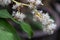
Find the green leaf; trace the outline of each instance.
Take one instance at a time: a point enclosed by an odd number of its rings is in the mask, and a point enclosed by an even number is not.
[[[18,21],[12,18],[13,21],[20,25],[24,32],[25,31],[28,35],[30,39],[31,37],[32,35],[33,37],[33,32],[31,27],[28,23],[21,21],[23,22],[19,21]]]
[[[20,22],[21,28],[27,33],[28,33],[30,39],[33,34],[33,32],[30,25],[28,23],[24,22]]]
[[[11,18],[11,16],[6,9],[1,9],[0,12],[0,18]]]
[[[14,37],[12,33],[0,30],[0,40],[15,40],[13,39]]]
[[[4,36],[2,36],[3,37],[5,36],[5,34],[7,35],[7,34],[9,34],[9,33],[7,33],[7,32],[13,33],[11,34],[12,37],[12,34],[14,35],[14,38],[13,38],[14,40],[20,40],[19,36],[17,34],[16,30],[14,29],[14,27],[11,26],[5,19],[0,19],[0,30],[2,30],[1,32],[2,32],[1,34],[4,35]],[[3,32],[5,32],[5,34],[2,34]],[[7,32],[5,32],[6,30]],[[7,38],[7,36],[6,37]],[[7,34],[6,33],[7,33]],[[1,36],[0,37],[1,37]],[[4,39],[4,38],[3,38]],[[1,40],[1,39],[0,39]]]
[[[32,21],[31,26],[34,27],[32,28],[36,30],[37,29],[43,30],[42,29],[42,24],[40,22],[36,22]]]

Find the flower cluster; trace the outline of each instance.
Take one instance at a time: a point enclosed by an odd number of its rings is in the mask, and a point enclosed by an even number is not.
[[[43,11],[38,11],[35,7],[40,4],[41,5],[43,5],[41,1],[42,0],[27,0],[30,4],[19,3],[15,1],[14,0],[12,1],[16,3],[16,5],[13,5],[12,9],[17,9],[18,11],[17,12],[13,11],[12,16],[14,16],[18,21],[22,21],[25,17],[26,19],[26,15],[25,14],[20,12],[18,7],[18,10],[17,7],[22,6],[29,6],[27,7],[32,8],[33,12],[32,10],[33,17],[33,21],[37,21],[36,22],[38,21],[42,23],[43,31],[49,33],[49,34],[53,34],[54,30],[55,30],[57,25],[56,24],[54,20],[50,18],[49,14],[47,13],[43,13]]]
[[[37,5],[41,4],[39,5],[43,5],[41,1],[42,0],[27,0],[28,2],[33,4]]]
[[[26,0],[30,3],[29,7],[31,8],[35,8],[39,5],[43,5],[44,4],[40,1],[42,0]]]
[[[11,0],[0,0],[0,5],[5,6],[3,5],[7,5],[11,3]]]
[[[50,18],[51,17],[47,14],[49,13],[44,13],[41,11],[39,11],[38,15],[36,14],[34,14],[36,12],[32,12],[34,15],[33,18],[34,21],[38,21],[42,23],[43,31],[49,33],[49,34],[53,34],[55,29],[56,29],[56,25],[57,26],[54,20]]]
[[[13,11],[12,17],[13,16],[19,21],[23,21],[24,18],[26,18],[26,15],[22,13],[21,14],[18,10],[17,12]]]

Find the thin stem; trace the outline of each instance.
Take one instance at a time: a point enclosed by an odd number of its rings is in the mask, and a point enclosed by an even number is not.
[[[26,4],[18,2],[14,0],[11,0],[14,2],[19,5],[26,6],[30,7],[29,6],[29,4]],[[34,8],[34,10],[38,16],[40,16],[41,19],[42,17],[42,16],[38,11],[38,10]]]

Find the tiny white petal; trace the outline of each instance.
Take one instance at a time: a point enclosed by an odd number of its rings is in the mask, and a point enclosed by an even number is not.
[[[48,28],[51,29],[56,29],[56,24],[52,24],[48,25]]]
[[[54,23],[54,20],[52,19],[47,20],[52,23]]]
[[[10,2],[11,4],[11,0],[3,0],[3,1],[7,6]]]
[[[41,11],[38,12],[43,13],[42,9]]]
[[[42,2],[40,0],[36,0],[36,5],[42,4]]]
[[[17,11],[15,15],[15,17],[19,18],[20,16],[20,12]]]
[[[11,2],[11,0],[0,0],[0,5],[4,6],[10,4]]]
[[[25,14],[21,13],[19,17],[19,18],[23,20],[26,16]]]
[[[12,13],[12,15],[13,17],[16,13],[14,10]]]
[[[28,2],[35,2],[35,0],[28,0]]]
[[[33,16],[35,13],[33,10],[32,12]]]
[[[22,4],[15,4],[17,5],[13,5],[12,9],[16,9],[17,7],[21,5]]]

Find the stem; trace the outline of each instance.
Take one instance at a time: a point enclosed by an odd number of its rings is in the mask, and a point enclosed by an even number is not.
[[[24,6],[28,6],[29,8],[29,4],[26,4],[18,2],[14,0],[11,0],[17,4]],[[38,10],[34,8],[34,10],[38,16],[40,16],[41,19],[42,17],[42,16],[38,11]]]

